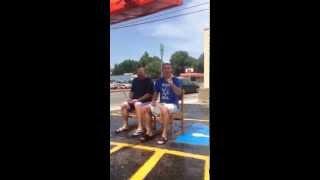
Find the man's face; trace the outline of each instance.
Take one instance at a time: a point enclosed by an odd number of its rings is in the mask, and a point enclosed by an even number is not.
[[[169,77],[172,73],[172,69],[171,65],[167,65],[169,64],[163,66],[163,74],[165,77]]]
[[[140,77],[144,77],[145,74],[144,69],[145,68],[138,68],[137,72],[137,76]]]

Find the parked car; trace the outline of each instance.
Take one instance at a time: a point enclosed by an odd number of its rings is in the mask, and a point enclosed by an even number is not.
[[[132,83],[127,83],[125,84],[126,88],[130,89],[132,85],[130,84]]]
[[[131,84],[127,83],[121,83],[120,86],[121,89],[127,89],[131,88]]]
[[[119,86],[115,83],[110,83],[110,89],[117,89],[118,87]]]
[[[182,83],[182,87],[185,93],[185,94],[194,93],[198,93],[199,87],[199,85],[194,82],[191,81],[187,79],[181,79]]]

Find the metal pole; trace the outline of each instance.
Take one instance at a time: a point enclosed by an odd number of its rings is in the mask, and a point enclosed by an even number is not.
[[[161,78],[163,75],[162,70],[163,58],[164,48],[163,44],[160,44],[160,48],[161,62]]]

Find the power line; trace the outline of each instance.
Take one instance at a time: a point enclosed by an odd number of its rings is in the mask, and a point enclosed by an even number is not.
[[[150,16],[135,20],[132,22],[127,23],[126,25],[130,25],[136,23],[147,20],[148,19],[150,19],[163,16],[165,15],[172,14],[176,12],[179,12],[184,10],[189,9],[200,6],[204,5],[209,4],[209,2],[205,2],[203,3],[202,3],[191,6],[180,9],[174,10],[176,11],[166,12],[165,14],[161,14],[156,16]]]
[[[157,19],[149,21],[146,21],[141,23],[131,24],[123,26],[115,27],[109,29],[119,29],[123,28],[136,26],[144,24],[155,23],[153,22],[158,22],[170,19],[177,17],[179,17],[192,14],[198,13],[203,11],[210,10],[208,9],[202,9],[200,10],[191,12],[177,15],[173,16],[170,16],[166,18],[161,19]]]

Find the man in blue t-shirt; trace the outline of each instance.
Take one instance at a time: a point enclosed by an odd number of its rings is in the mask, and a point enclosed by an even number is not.
[[[182,92],[181,84],[182,84],[180,80],[172,75],[172,66],[168,63],[164,63],[162,66],[163,77],[157,80],[155,84],[153,98],[149,110],[151,110],[151,113],[160,115],[160,119],[163,124],[163,131],[161,137],[157,142],[159,144],[165,144],[167,141],[167,131],[170,119],[170,114],[178,111],[179,102]],[[152,138],[151,125],[151,120],[150,113],[144,113],[144,118],[143,118],[146,122],[146,132],[144,136],[139,139],[143,142]],[[160,95],[160,103],[156,103],[159,93]],[[144,109],[147,111],[149,109]]]

